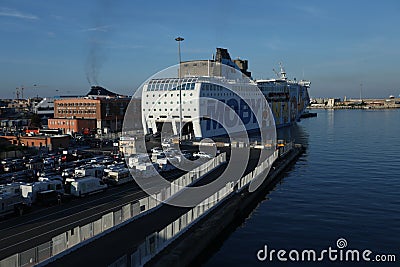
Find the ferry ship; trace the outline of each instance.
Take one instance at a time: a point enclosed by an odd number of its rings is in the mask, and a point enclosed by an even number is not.
[[[266,98],[272,110],[277,128],[292,125],[294,122],[299,121],[301,116],[305,111],[310,102],[310,98],[308,93],[311,83],[310,81],[304,80],[296,81],[296,79],[292,80],[288,80],[287,75],[281,63],[280,66],[280,73],[276,73],[278,77],[274,79],[256,80],[258,86]]]
[[[179,135],[179,128],[182,127],[182,134],[200,138],[222,136],[233,131],[240,131],[240,127],[244,127],[248,132],[257,131],[262,127],[278,127],[288,126],[298,121],[310,102],[308,91],[310,85],[309,81],[288,80],[286,73],[282,65],[278,77],[273,79],[257,80],[252,79],[251,74],[248,70],[248,61],[241,59],[232,60],[227,50],[223,48],[218,48],[215,57],[211,60],[199,60],[180,62],[178,78],[152,78],[143,85],[141,102],[142,110],[142,118],[145,134],[165,132],[170,132],[175,135]],[[235,112],[242,122],[227,130],[225,126],[231,122],[223,104],[230,107]],[[273,116],[266,116],[265,114],[272,111]],[[269,108],[265,107],[262,103],[268,103]],[[258,118],[262,118],[260,123]]]

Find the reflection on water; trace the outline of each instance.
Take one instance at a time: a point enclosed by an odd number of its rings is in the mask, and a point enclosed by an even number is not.
[[[257,251],[267,244],[270,249],[302,249],[309,248],[322,250],[329,246],[336,247],[335,243],[338,238],[346,238],[349,248],[358,249],[368,249],[376,253],[397,254],[397,260],[400,259],[398,248],[400,237],[400,201],[399,197],[400,187],[400,144],[399,140],[400,124],[400,110],[371,111],[365,110],[320,110],[317,117],[302,120],[299,124],[292,127],[278,130],[278,139],[294,140],[307,146],[307,150],[284,179],[284,183],[277,185],[274,191],[268,193],[268,199],[262,202],[239,228],[227,238],[217,252],[206,262],[204,266],[219,266],[223,265],[242,266],[266,265],[279,266],[313,266],[310,262],[303,263],[299,262],[258,262],[256,256]],[[349,266],[347,262],[328,262],[330,266]],[[315,263],[314,266],[326,266],[326,264]],[[359,262],[357,266],[365,266],[365,262]],[[398,266],[386,262],[384,266]]]
[[[277,129],[277,139],[280,140],[284,140],[288,142],[290,141],[294,141],[297,143],[304,144],[302,145],[308,146],[308,141],[309,133],[303,129],[305,128],[300,124],[296,124],[290,127],[286,127]]]

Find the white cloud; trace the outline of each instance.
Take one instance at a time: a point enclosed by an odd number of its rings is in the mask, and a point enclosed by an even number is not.
[[[36,20],[39,19],[36,15],[25,13],[23,13],[15,9],[5,8],[0,8],[0,16],[4,16],[17,18],[22,19]]]
[[[84,32],[93,31],[104,32],[108,32],[111,26],[112,25],[102,25],[104,26],[99,26],[85,29],[81,30]]]

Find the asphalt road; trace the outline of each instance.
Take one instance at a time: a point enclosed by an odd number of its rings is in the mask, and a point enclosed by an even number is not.
[[[0,221],[0,260],[19,252],[21,252],[51,240],[55,236],[73,228],[77,226],[81,226],[100,218],[105,214],[117,210],[122,206],[147,196],[136,184],[131,183],[123,185],[109,188],[106,192],[88,196],[81,199],[74,199],[67,203],[49,207],[33,208],[33,210],[19,217],[13,217],[4,219]],[[180,171],[174,171],[165,177],[169,179],[174,179],[184,174]]]
[[[127,224],[100,238],[76,250],[49,264],[48,266],[108,266],[116,261],[119,257],[132,254],[143,242],[147,236],[164,228],[171,223],[187,212],[190,208],[177,207],[163,204],[159,209]],[[220,177],[225,170],[227,165],[225,164],[211,172],[194,185],[197,186],[209,183]],[[245,175],[253,170],[256,166],[258,158],[258,152],[252,154],[252,160],[250,160],[245,171]]]
[[[74,199],[67,203],[52,207],[35,209],[31,212],[20,217],[15,217],[0,221],[0,259],[22,252],[49,241],[54,237],[77,226],[81,226],[98,219],[109,212],[119,210],[123,206],[147,196],[136,184],[132,183],[116,187],[109,188],[106,192],[88,196],[82,199]],[[106,235],[67,255],[50,265],[55,266],[103,266],[115,261],[115,255],[130,254],[150,234],[164,228],[190,209],[166,205],[162,205],[158,210],[131,222],[111,233]],[[226,163],[199,181],[196,185],[205,184],[210,182],[221,176],[225,169]],[[174,171],[168,175],[167,179],[171,180],[183,175],[182,171]],[[245,173],[252,171],[257,161],[253,159],[249,161]],[[107,253],[99,253],[99,248],[106,248]]]
[[[190,210],[190,208],[177,207],[163,204],[159,209],[135,220],[92,242],[76,250],[49,264],[48,266],[107,266],[115,261],[120,256],[130,254],[144,241],[147,236],[166,227],[168,225]],[[222,174],[225,168],[221,167],[216,169],[206,176],[205,179],[213,179]]]

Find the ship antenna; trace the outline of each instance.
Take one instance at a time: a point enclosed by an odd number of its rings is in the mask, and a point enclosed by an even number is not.
[[[285,71],[282,63],[281,62],[279,63],[280,69],[281,79],[286,80],[287,80],[286,72]]]

